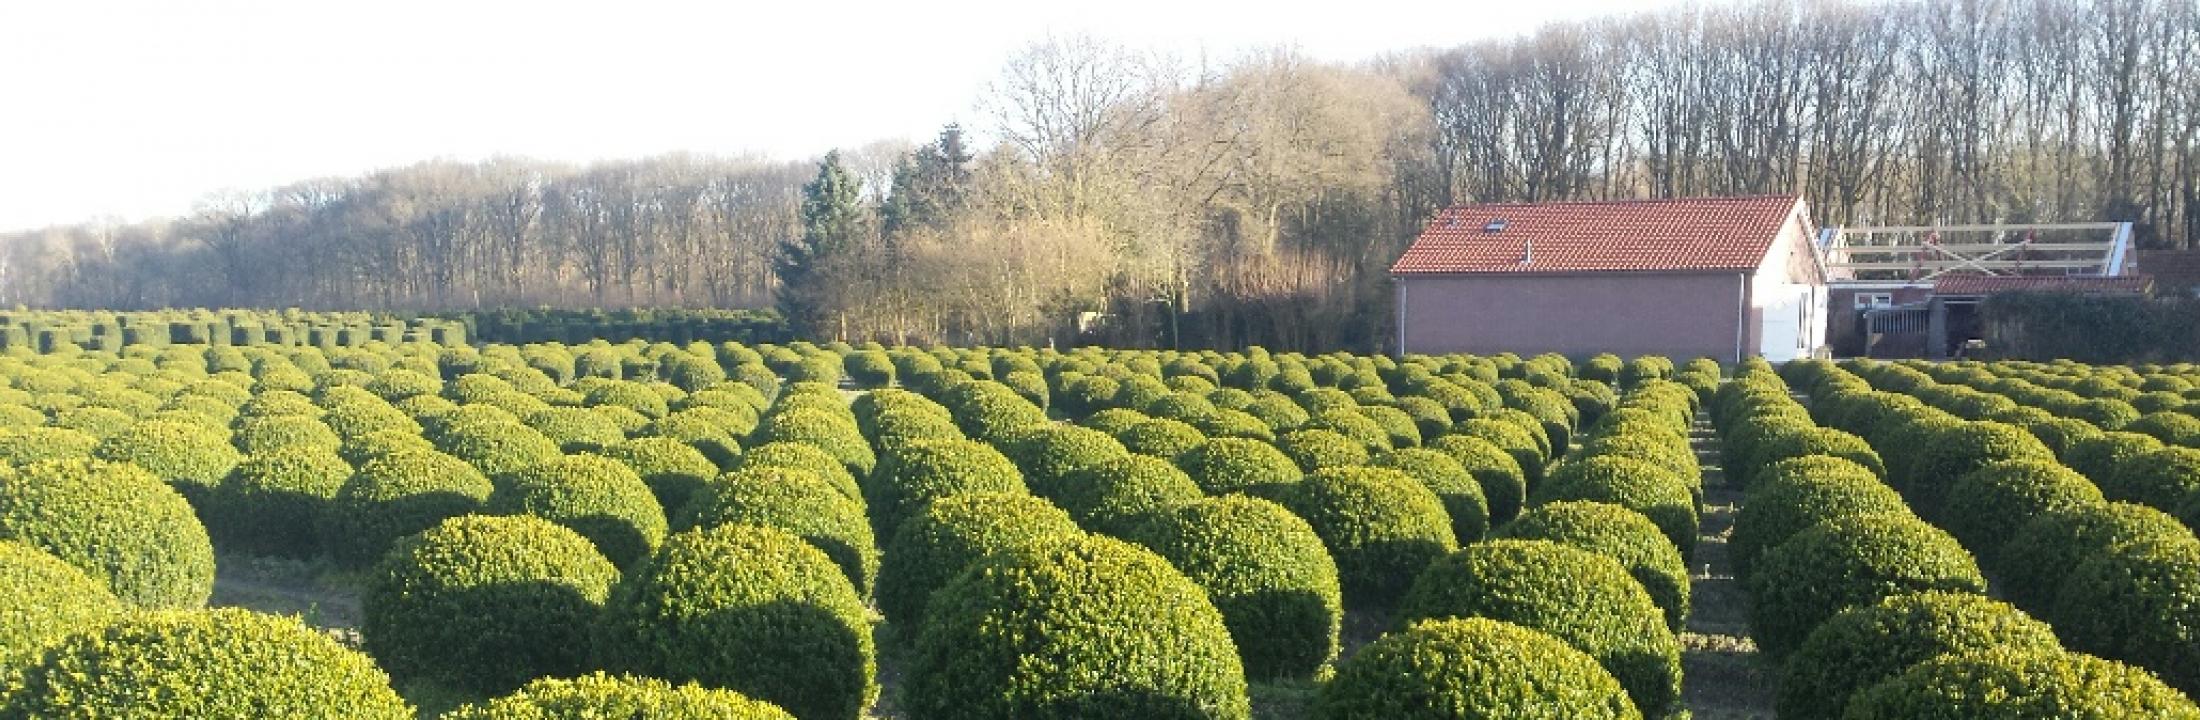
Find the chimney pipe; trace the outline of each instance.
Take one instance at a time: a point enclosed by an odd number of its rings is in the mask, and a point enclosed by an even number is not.
[[[1524,239],[1524,253],[1522,258],[1520,264],[1524,266],[1533,264],[1533,251],[1532,238]]]

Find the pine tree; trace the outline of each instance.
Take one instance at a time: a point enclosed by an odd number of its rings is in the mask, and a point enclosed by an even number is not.
[[[889,241],[897,240],[905,231],[943,228],[961,204],[971,175],[969,168],[971,157],[965,145],[960,125],[950,124],[944,128],[938,138],[905,156],[897,166],[890,195],[881,210],[882,230]]]
[[[805,337],[818,337],[831,311],[830,300],[833,270],[857,250],[864,227],[860,182],[848,173],[835,150],[821,160],[817,177],[804,186],[800,212],[802,235],[781,243],[779,257],[775,259],[774,270],[780,281],[776,305],[793,328]]]

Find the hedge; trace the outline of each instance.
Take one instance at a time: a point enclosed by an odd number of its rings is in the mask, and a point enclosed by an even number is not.
[[[1691,584],[1686,560],[1647,517],[1618,505],[1582,501],[1552,502],[1530,510],[1498,530],[1498,537],[1550,541],[1609,556],[1620,563],[1644,588],[1662,611],[1668,627],[1677,634],[1684,627],[1691,608]]]
[[[1983,593],[1987,585],[1974,560],[1950,535],[1911,516],[1887,513],[1828,519],[1787,539],[1762,555],[1749,582],[1751,634],[1761,649],[1776,661],[1783,660],[1821,623],[1846,608],[1874,603],[1887,596],[1909,592],[1940,590]]]
[[[915,444],[888,457],[877,474],[863,489],[877,536],[891,537],[900,523],[921,510],[924,504],[940,498],[964,493],[989,492],[1030,493],[1016,465],[991,446],[979,441],[960,440]]]
[[[2017,527],[1997,553],[2004,559],[1996,574],[2003,581],[1997,586],[2013,603],[2054,619],[2052,609],[2063,583],[2082,564],[2124,545],[2159,539],[2168,540],[2190,539],[2193,534],[2174,517],[2157,509],[2131,503],[2113,502],[2098,506],[2077,506],[2048,512]]]
[[[1224,618],[1249,678],[1310,678],[1337,657],[1343,612],[1338,567],[1311,526],[1276,503],[1241,495],[1183,502],[1148,514],[1123,532],[1123,537],[1156,552],[1203,589]]]
[[[1688,481],[1653,463],[1623,456],[1592,455],[1567,460],[1554,468],[1537,494],[1540,502],[1583,500],[1616,504],[1642,514],[1652,520],[1684,557],[1693,554],[1700,522],[1695,495]]]
[[[2200,696],[2200,620],[2200,541],[2189,536],[2170,539],[2152,539],[2113,547],[2081,563],[2063,582],[2050,617],[2073,649],[2138,665],[2158,673],[2165,682],[2187,693]]]
[[[490,497],[486,509],[498,514],[531,514],[571,528],[589,540],[618,567],[629,567],[653,551],[663,539],[669,527],[665,512],[641,477],[620,461],[596,455],[584,454],[557,457],[509,474]]]
[[[370,574],[361,597],[363,645],[382,665],[402,678],[424,678],[471,693],[505,692],[535,677],[573,674],[589,668],[592,652],[590,634],[620,573],[582,535],[540,518],[471,516],[454,517],[422,533],[401,540]]]
[[[1334,468],[1318,472],[1280,492],[1279,502],[1312,525],[1338,564],[1344,597],[1352,607],[1389,605],[1433,561],[1457,549],[1458,544],[1439,497],[1408,475],[1396,470],[1373,468]]]
[[[322,552],[317,529],[331,511],[332,502],[354,469],[330,448],[303,443],[252,455],[236,466],[202,505],[200,514],[216,544],[253,554],[312,559]]]
[[[944,585],[989,553],[1080,534],[1080,529],[1067,513],[1044,499],[1023,493],[971,492],[944,497],[927,505],[901,525],[888,544],[878,575],[877,605],[888,620],[900,628],[899,638],[913,642],[925,622],[931,597]]]
[[[15,468],[0,467],[0,540],[15,540],[50,553],[103,583],[122,601],[138,608],[189,608],[203,606],[211,595],[214,578],[214,554],[206,531],[183,497],[146,471],[128,465],[89,460],[43,462]]]
[[[1550,635],[1509,623],[1480,617],[1424,622],[1372,642],[1340,667],[1335,678],[1322,687],[1314,708],[1316,716],[1336,720],[1380,718],[1400,720],[1444,720],[1452,718],[1538,717],[1627,720],[1643,717],[1617,680],[1590,656]]]
[[[8,620],[0,625],[0,681],[7,680],[10,673],[24,664],[35,662],[45,647],[72,634],[104,625],[126,609],[101,580],[34,546],[13,540],[0,539],[0,586],[10,590],[0,596],[0,616]],[[4,703],[8,691],[0,690],[0,703]]]
[[[613,592],[599,640],[610,668],[678,682],[691,681],[728,689],[777,705],[799,718],[859,718],[877,696],[875,653],[864,603],[829,556],[786,531],[746,524],[676,533]]]
[[[1873,605],[1853,607],[1836,614],[1813,632],[1781,671],[1774,706],[1779,717],[1803,720],[1838,718],[1853,696],[1922,662],[1944,655],[2000,647],[2018,650],[2052,652],[2062,649],[2053,629],[2009,605],[1976,594],[1927,592],[1890,596]]]
[[[1593,657],[1615,678],[1646,716],[1662,717],[1679,708],[1681,683],[1680,646],[1654,601],[1617,561],[1601,554],[1542,540],[1494,540],[1472,545],[1438,560],[1417,578],[1401,604],[1397,623],[1405,628],[1420,620],[1479,617],[1506,622],[1549,634]]]
[[[880,554],[863,506],[808,470],[760,466],[727,473],[704,484],[687,504],[678,511],[678,528],[708,528],[728,524],[747,524],[774,527],[794,534],[829,555],[862,597],[870,598],[879,567]]]
[[[730,690],[707,688],[691,683],[676,686],[662,680],[627,675],[611,676],[600,672],[571,679],[545,678],[530,682],[509,695],[461,707],[440,716],[443,720],[547,720],[551,718],[642,718],[738,720],[796,720],[783,709]]]
[[[1245,675],[1224,621],[1203,590],[1161,558],[1134,545],[1098,536],[1087,535],[1026,549],[1013,549],[991,556],[938,592],[911,661],[905,687],[905,707],[912,717],[1003,718],[1054,717],[1251,718]]]
[[[446,518],[478,512],[494,490],[492,483],[472,466],[459,459],[431,450],[398,450],[367,461],[341,486],[321,527],[322,544],[342,563],[361,566],[378,560],[396,540],[436,526]]]
[[[126,617],[100,630],[73,635],[51,648],[40,663],[27,670],[22,687],[0,709],[0,717],[172,717],[176,718],[325,717],[411,719],[414,711],[391,689],[388,678],[366,657],[294,618],[270,616],[237,608],[205,611],[161,611]]]
[[[2200,713],[2190,700],[2141,669],[2078,653],[2000,647],[1942,656],[1928,660],[1853,697],[1844,716],[1852,720],[1955,720],[2045,718],[2143,718],[2165,720],[2194,720]]]
[[[1176,462],[1207,494],[1222,494],[1240,492],[1264,494],[1280,491],[1300,481],[1304,474],[1292,458],[1268,443],[1242,438],[1213,438],[1177,457]]]

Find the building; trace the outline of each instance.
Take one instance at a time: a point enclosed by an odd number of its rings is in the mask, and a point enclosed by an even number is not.
[[[1656,354],[1683,360],[1703,356],[1729,363],[1754,354],[1779,361],[1813,355],[1824,341],[1824,270],[1813,248],[1814,231],[1804,202],[1796,195],[1742,197],[1463,205],[1442,210],[1392,267],[1397,302],[1398,350],[1402,353],[1560,353],[1578,358],[1609,351],[1624,356]]]
[[[1976,310],[1986,295],[2013,290],[2059,290],[2120,293],[2143,292],[2148,282],[2138,276],[2132,244],[2132,225],[2123,221],[2049,224],[1987,224],[1825,227],[1816,242],[1828,277],[1829,345],[1834,355],[1894,358],[1947,358],[1962,354],[1964,346],[1982,337]]]

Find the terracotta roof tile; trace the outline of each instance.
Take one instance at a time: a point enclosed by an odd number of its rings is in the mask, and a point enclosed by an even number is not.
[[[2145,275],[2111,276],[2013,276],[1945,275],[1934,280],[1933,292],[1937,295],[1985,295],[2002,292],[2022,290],[2054,290],[2084,292],[2128,293],[2145,293],[2152,283],[2152,278]]]
[[[1800,199],[1793,195],[1586,202],[1517,203],[1462,205],[1443,209],[1390,270],[1394,275],[1516,273],[1748,271],[1760,264]],[[1504,229],[1492,233],[1484,228],[1500,220]]]

